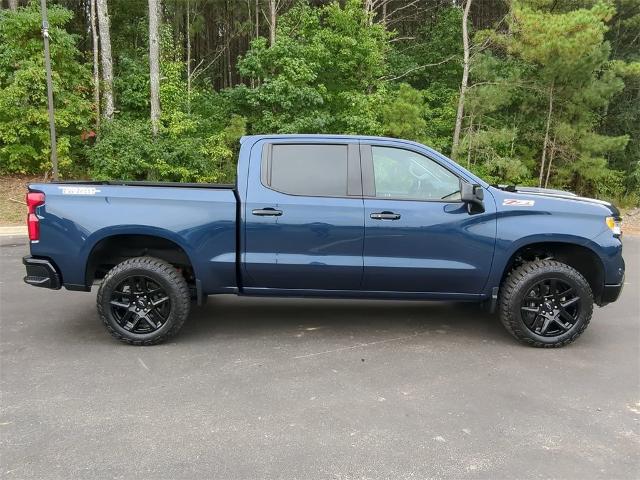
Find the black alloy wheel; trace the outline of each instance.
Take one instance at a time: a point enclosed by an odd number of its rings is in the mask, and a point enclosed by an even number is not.
[[[157,283],[147,276],[133,276],[125,278],[112,292],[110,302],[112,315],[123,329],[138,334],[146,334],[160,329],[168,319],[171,311],[171,301],[166,291]]]
[[[580,312],[580,298],[577,294],[575,289],[566,282],[556,278],[550,278],[536,283],[522,300],[521,309],[524,322],[528,329],[535,334],[547,337],[554,337],[570,330],[577,322]]]

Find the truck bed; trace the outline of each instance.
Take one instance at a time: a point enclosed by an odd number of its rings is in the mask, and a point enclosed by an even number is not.
[[[29,191],[43,192],[46,197],[45,203],[39,210],[41,241],[30,244],[32,256],[49,256],[55,258],[59,268],[64,273],[63,284],[71,289],[88,289],[91,283],[87,260],[104,239],[118,237],[128,244],[135,245],[140,236],[160,237],[178,246],[189,258],[204,291],[210,292],[230,293],[236,291],[236,244],[237,196],[233,185],[222,185],[115,181],[101,182],[82,181],[78,182],[34,183],[29,185]]]

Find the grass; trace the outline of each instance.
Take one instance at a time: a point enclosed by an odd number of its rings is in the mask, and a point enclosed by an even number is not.
[[[13,175],[7,176],[0,176],[0,226],[24,225],[26,216],[25,196],[27,191],[26,184],[30,182],[42,180],[40,177]]]

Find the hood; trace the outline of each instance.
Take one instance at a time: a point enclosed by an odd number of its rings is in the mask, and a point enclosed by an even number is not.
[[[607,207],[615,218],[620,218],[620,212],[614,205],[609,202],[592,198],[579,196],[572,192],[563,190],[543,188],[536,187],[516,186],[494,185],[496,187],[506,192],[513,193],[518,193],[536,196],[542,196],[546,198],[553,198],[566,199],[588,203],[601,205]]]

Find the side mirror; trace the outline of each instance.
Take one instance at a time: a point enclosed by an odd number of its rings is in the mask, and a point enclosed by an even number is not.
[[[461,200],[467,204],[470,214],[475,206],[478,211],[484,211],[483,199],[484,197],[484,191],[480,184],[473,184],[462,182],[461,189]]]

